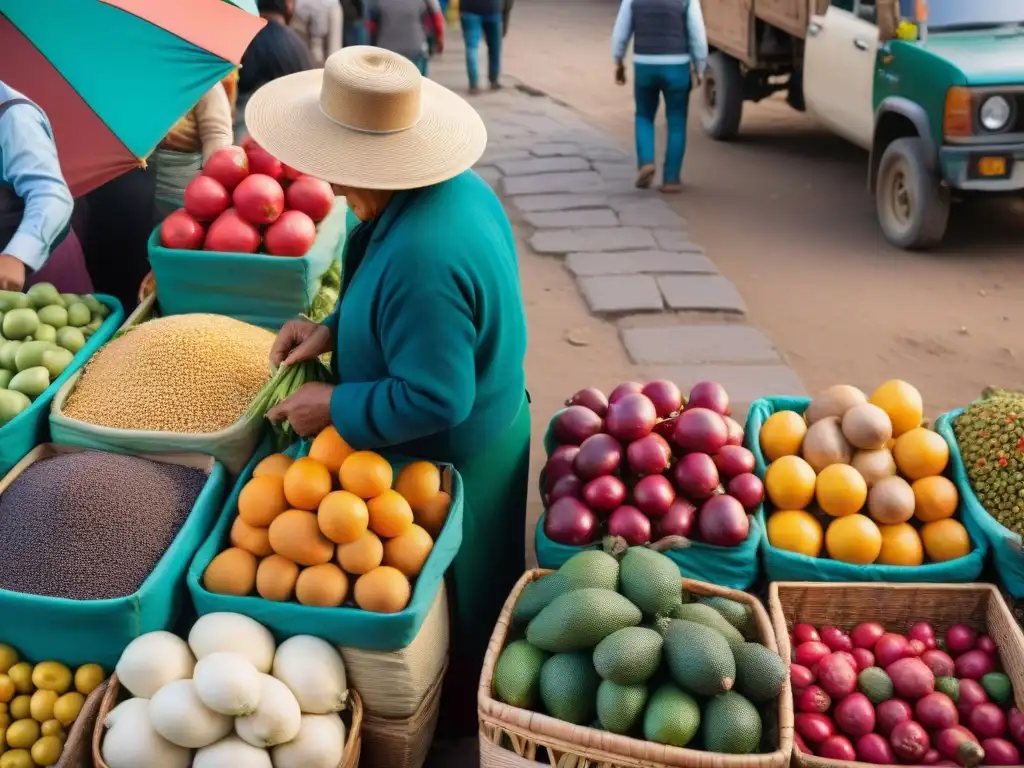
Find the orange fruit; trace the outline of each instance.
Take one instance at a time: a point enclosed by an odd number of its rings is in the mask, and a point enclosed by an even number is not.
[[[881,536],[881,549],[876,562],[885,565],[915,566],[922,565],[924,558],[924,553],[921,539],[914,527],[908,523],[898,523],[898,524],[878,526]]]
[[[284,474],[294,461],[291,457],[280,453],[276,453],[268,456],[260,461],[253,470],[253,477],[260,477],[266,475],[274,475],[283,478]]]
[[[316,510],[321,502],[332,490],[333,482],[329,471],[325,465],[315,459],[304,457],[296,460],[286,472],[283,480],[285,498],[293,508],[308,511]]]
[[[919,426],[904,433],[897,438],[892,452],[899,471],[912,482],[927,477],[941,475],[947,465],[949,457],[949,448],[944,438],[934,431]]]
[[[291,509],[279,516],[269,527],[269,541],[273,551],[300,565],[307,566],[319,565],[330,561],[334,554],[334,545],[320,531],[316,515],[310,512]]]
[[[882,544],[881,534],[877,525],[868,517],[857,513],[833,519],[826,530],[825,540],[826,548],[831,558],[837,561],[861,565],[872,563],[878,558]]]
[[[915,516],[923,522],[928,523],[943,519],[951,518],[956,512],[959,502],[959,496],[955,484],[944,476],[938,475],[919,479],[912,484],[915,498]]]
[[[759,440],[762,451],[769,462],[777,460],[783,456],[794,455],[798,454],[807,431],[807,424],[801,415],[793,411],[786,410],[774,413],[764,422],[759,433]]]
[[[204,588],[211,593],[238,596],[247,596],[253,591],[256,581],[257,561],[253,553],[233,547],[220,552],[210,563],[203,574],[202,583]]]
[[[408,501],[414,512],[420,507],[429,503],[441,490],[441,474],[439,469],[435,464],[425,461],[415,461],[401,468],[394,481],[394,489]]]
[[[393,471],[389,462],[378,454],[371,451],[356,451],[348,456],[342,464],[339,473],[340,482],[343,489],[351,492],[364,499],[373,499],[392,487]]]
[[[369,515],[366,503],[361,498],[347,491],[333,491],[327,495],[319,505],[317,516],[321,532],[335,544],[346,544],[355,541],[366,531],[369,523]]]
[[[280,555],[274,554],[263,559],[258,565],[256,577],[256,591],[264,599],[279,602],[284,602],[292,599],[300,570],[297,564]]]
[[[971,544],[967,531],[959,521],[952,519],[941,519],[924,525],[921,530],[921,536],[925,551],[931,560],[937,562],[944,562],[968,555],[971,550]]]
[[[249,525],[256,528],[266,528],[280,514],[290,507],[284,492],[284,482],[281,477],[274,475],[263,475],[249,480],[240,492],[238,500],[238,513],[240,518]]]
[[[771,546],[815,558],[820,556],[823,539],[823,533],[820,523],[812,514],[804,510],[778,510],[771,514],[767,523],[767,533]]]
[[[369,528],[380,537],[391,538],[405,533],[413,523],[414,519],[413,512],[407,501],[396,491],[388,489],[378,496],[370,500],[367,504],[369,515]]]
[[[773,462],[767,469],[765,476],[765,486],[768,497],[776,508],[785,510],[802,509],[809,505],[814,497],[816,477],[814,470],[804,459],[794,455],[785,455]]]
[[[330,472],[336,475],[344,461],[354,451],[344,440],[333,426],[328,426],[316,436],[311,445],[308,456],[318,461],[326,466]]]
[[[296,601],[303,605],[322,607],[337,607],[341,605],[347,596],[349,588],[348,576],[334,563],[327,563],[306,568],[299,573],[295,586]]]
[[[823,469],[817,477],[815,494],[819,507],[828,514],[835,517],[840,517],[857,513],[862,509],[867,498],[867,485],[862,475],[849,464],[831,464]]]
[[[381,565],[384,553],[382,541],[371,531],[366,531],[354,542],[337,546],[336,557],[339,564],[346,572],[357,575],[364,574]]]
[[[894,379],[885,382],[874,391],[867,401],[879,407],[886,412],[892,423],[894,437],[898,437],[908,431],[920,426],[923,418],[923,401],[920,392],[914,387],[905,381]]]
[[[435,496],[414,509],[414,520],[416,524],[424,528],[435,538],[439,535],[447,519],[450,509],[451,497],[446,491],[439,491]]]
[[[397,613],[405,609],[411,597],[411,586],[407,578],[398,569],[387,566],[381,566],[359,577],[355,584],[354,593],[356,605],[365,610],[378,613]]]
[[[433,540],[428,532],[418,525],[411,525],[405,532],[385,542],[384,547],[384,565],[392,566],[403,573],[407,578],[412,579],[418,576],[429,556],[434,544]]]
[[[250,526],[240,517],[236,517],[230,530],[229,538],[231,545],[247,551],[258,557],[265,557],[271,554],[272,550],[270,546],[268,529]]]

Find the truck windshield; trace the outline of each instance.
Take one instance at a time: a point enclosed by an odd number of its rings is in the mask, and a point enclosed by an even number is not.
[[[1006,25],[1024,25],[1024,4],[1019,0],[928,0],[928,25],[930,29],[972,29]],[[904,17],[914,18],[914,0],[899,0]]]

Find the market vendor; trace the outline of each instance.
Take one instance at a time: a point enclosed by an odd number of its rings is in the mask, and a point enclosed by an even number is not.
[[[459,96],[423,76],[408,59],[377,47],[346,48],[327,59],[325,69],[292,75],[268,84],[254,94],[245,112],[248,131],[259,144],[296,170],[332,182],[361,222],[351,233],[345,250],[342,297],[334,313],[321,325],[295,319],[282,327],[271,353],[272,363],[292,363],[332,351],[335,385],[307,384],[267,414],[274,421],[287,419],[300,435],[313,435],[331,423],[355,449],[386,449],[397,454],[453,464],[462,476],[464,493],[463,544],[448,577],[454,591],[451,666],[446,688],[447,735],[466,735],[477,730],[475,693],[488,639],[505,599],[524,569],[524,530],[530,435],[530,420],[524,370],[526,328],[513,232],[498,197],[471,168],[486,147],[486,129],[477,112]]]

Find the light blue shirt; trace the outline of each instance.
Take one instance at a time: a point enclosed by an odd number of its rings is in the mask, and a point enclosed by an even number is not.
[[[61,170],[51,128],[45,115],[34,105],[20,104],[7,109],[0,118],[0,180],[12,186],[15,192],[24,202],[25,208],[20,226],[2,252],[15,257],[32,270],[39,270],[48,258],[53,245],[66,228],[71,218],[74,202]],[[0,82],[0,103],[25,96]]]
[[[708,44],[701,6],[699,0],[686,0],[686,25],[690,47],[690,54],[650,55],[633,55],[633,61],[637,64],[689,64],[692,60],[698,73],[703,73],[708,55]],[[633,35],[633,0],[622,0],[612,35],[612,49],[614,61],[620,62],[624,59],[628,45]]]

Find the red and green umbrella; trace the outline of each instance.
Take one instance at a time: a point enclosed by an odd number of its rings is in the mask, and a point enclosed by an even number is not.
[[[0,0],[0,79],[38,104],[46,113],[52,125],[64,176],[76,197],[141,164],[180,117],[189,111],[206,91],[232,71],[265,21],[254,14],[255,0]]]

